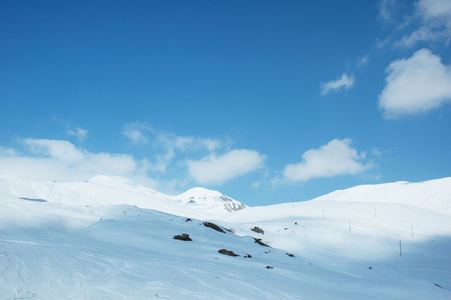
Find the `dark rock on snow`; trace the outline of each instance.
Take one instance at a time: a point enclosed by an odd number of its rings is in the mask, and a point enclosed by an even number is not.
[[[220,253],[226,255],[236,257],[241,255],[236,254],[232,251],[224,249],[221,249],[217,251]]]
[[[256,238],[254,238],[255,243],[257,243],[262,246],[269,247],[269,245],[268,245],[263,242],[262,243],[262,239]]]
[[[203,225],[207,227],[211,228],[219,232],[225,233],[225,231],[217,225],[213,223],[208,222],[204,222]]]
[[[189,236],[189,234],[184,233],[181,235],[176,235],[172,238],[174,239],[186,241],[192,241],[192,240]]]
[[[257,233],[259,233],[264,234],[264,230],[256,226],[255,225],[252,229],[251,227],[251,230]]]

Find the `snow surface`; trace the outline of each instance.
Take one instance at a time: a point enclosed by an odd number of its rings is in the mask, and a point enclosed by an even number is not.
[[[204,211],[208,209],[211,213],[215,212],[219,215],[224,210],[231,212],[246,208],[247,206],[242,203],[224,195],[217,191],[214,191],[203,188],[197,187],[198,188],[193,188],[173,198],[182,199],[182,203],[194,205],[198,206]],[[222,203],[222,205],[219,204]]]
[[[355,202],[382,202],[406,204],[435,211],[444,214],[451,215],[451,177],[444,178],[417,183],[404,182],[406,181],[392,183],[373,185],[363,185],[344,190],[339,190],[315,199],[322,200],[332,199],[340,201]]]
[[[250,208],[218,192],[196,188],[177,196],[167,196],[119,177],[98,176],[87,182],[36,182],[0,175],[0,299],[374,299],[451,299],[451,216],[450,211],[451,177],[419,183],[395,183],[357,187],[332,193],[311,201]],[[225,234],[204,226],[205,220],[223,227]],[[188,233],[192,241],[174,240],[173,236]],[[232,257],[217,253],[221,249],[231,250],[240,256]],[[259,239],[272,247],[260,246],[254,238]],[[263,234],[250,230],[256,226],[263,230]]]

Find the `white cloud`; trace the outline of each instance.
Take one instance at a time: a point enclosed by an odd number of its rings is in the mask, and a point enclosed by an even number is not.
[[[256,151],[243,149],[235,149],[221,156],[219,156],[212,154],[200,160],[196,161],[191,160],[187,162],[190,176],[197,182],[201,184],[221,184],[227,181],[255,170],[263,167],[263,164],[265,157]]]
[[[385,21],[391,21],[393,17],[393,12],[395,11],[396,7],[396,0],[383,0],[379,2],[379,18],[383,19]]]
[[[150,145],[153,151],[153,156],[152,163],[148,162],[147,167],[148,171],[153,172],[155,176],[169,176],[175,172],[178,174],[173,176],[180,182],[187,182],[188,178],[181,179],[180,172],[180,167],[186,167],[189,160],[193,174],[197,174],[196,171],[199,165],[206,166],[201,163],[197,164],[195,160],[191,156],[200,157],[207,155],[212,159],[216,156],[211,153],[219,149],[228,147],[232,142],[227,138],[224,139],[196,137],[190,135],[186,136],[180,136],[170,132],[164,131],[157,131],[145,122],[124,123],[123,130],[123,134],[132,141],[133,144]],[[201,175],[197,175],[190,178],[201,178]],[[201,179],[200,182],[209,182]]]
[[[133,144],[146,144],[149,140],[145,133],[148,132],[153,132],[153,130],[150,126],[145,123],[141,122],[135,122],[133,123],[127,123],[123,125],[123,128],[122,133],[129,139],[130,139]]]
[[[415,6],[416,10],[415,15],[411,17],[411,19],[419,22],[417,29],[404,36],[402,39],[395,43],[395,46],[410,48],[415,46],[418,42],[437,42],[435,41],[449,43],[451,36],[451,1],[447,0],[419,0]]]
[[[360,58],[357,62],[357,67],[360,68],[365,66],[368,65],[369,61],[369,55],[364,55],[364,56]]]
[[[146,174],[149,162],[147,160],[137,161],[130,155],[122,154],[98,153],[93,153],[80,148],[75,147],[72,143],[62,140],[58,140],[36,139],[29,138],[20,140],[32,154],[31,156],[19,155],[15,151],[9,150],[0,152],[0,174],[5,174],[27,179],[42,180],[77,181],[81,178],[87,179],[100,174],[123,176],[134,178],[142,177]]]
[[[51,157],[56,159],[63,160],[70,162],[79,161],[84,157],[84,153],[78,149],[71,143],[67,141],[60,140],[37,139],[28,138],[21,141],[28,146],[31,151],[35,154],[42,155],[47,157]]]
[[[74,137],[78,139],[78,141],[83,141],[87,138],[88,134],[88,130],[78,127],[77,127],[74,129],[71,128],[70,123],[70,122],[66,120],[59,117],[53,115],[52,118],[56,121],[62,124],[66,127],[66,134],[67,134]]]
[[[395,46],[401,47],[410,48],[414,47],[417,43],[422,41],[426,42],[430,42],[445,39],[447,38],[447,32],[433,30],[432,28],[426,27],[422,27],[408,35],[403,37],[402,39],[395,43]]]
[[[189,136],[178,136],[172,133],[164,132],[156,132],[156,136],[154,144],[161,147],[185,152],[186,151],[197,151],[202,150],[213,151],[217,149],[226,143],[218,139],[208,138],[204,138]]]
[[[330,81],[326,83],[321,84],[321,93],[322,95],[326,95],[331,92],[336,92],[342,89],[343,89],[347,90],[353,86],[355,82],[355,78],[352,74],[349,76],[345,73],[341,75],[341,77],[334,81]]]
[[[161,173],[165,173],[168,166],[177,154],[180,153],[206,151],[210,153],[215,150],[226,144],[226,143],[218,139],[208,138],[204,138],[189,136],[178,136],[172,133],[164,132],[154,132],[156,136],[153,142],[154,147],[163,149],[163,152],[156,155],[156,162],[154,165],[153,170]]]
[[[168,148],[165,152],[160,154],[156,155],[156,162],[152,167],[152,171],[160,173],[166,173],[167,166],[169,165],[171,161],[175,156],[175,152],[172,148]]]
[[[14,156],[16,155],[16,151],[15,150],[11,148],[7,148],[2,146],[0,146],[0,157],[5,157]]]
[[[70,129],[72,128],[67,128],[66,132],[70,135],[76,137],[79,141],[83,141],[87,138],[88,132],[87,130],[78,127],[74,130]]]
[[[359,162],[365,158],[365,154],[359,154],[356,149],[350,147],[352,140],[350,139],[335,139],[317,149],[312,149],[305,152],[302,156],[302,162],[299,163],[286,165],[283,174],[286,181],[295,182],[307,181],[313,178],[317,178],[332,177],[340,175],[354,175],[363,171],[369,167],[369,165],[365,165]]]
[[[394,118],[403,115],[415,114],[425,112],[439,107],[445,103],[451,101],[451,66],[446,66],[441,63],[441,58],[433,54],[427,49],[421,49],[415,53],[411,58],[393,61],[385,70],[389,74],[385,80],[387,84],[379,96],[379,105],[384,111],[385,118]]]
[[[210,149],[217,149],[220,145],[224,145],[223,141],[208,138],[180,137],[169,134],[167,143],[163,143],[163,151],[155,156],[155,160],[151,162],[147,157],[139,160],[128,154],[94,153],[65,140],[37,139],[31,138],[17,139],[24,147],[18,150],[0,146],[0,173],[21,178],[48,181],[77,181],[81,179],[88,179],[100,174],[115,176],[123,176],[145,184],[161,191],[172,192],[194,180],[200,183],[222,183],[231,179],[248,173],[263,166],[264,156],[255,151],[249,150],[233,150],[221,156],[211,154]],[[199,160],[190,160],[188,151],[202,149],[210,154]],[[176,151],[183,152],[183,156],[174,161]],[[166,174],[166,168],[170,165],[178,168],[169,168],[169,174]],[[150,173],[153,177],[149,178]],[[200,154],[196,152],[196,156]]]
[[[421,0],[417,2],[417,13],[426,21],[431,21],[441,23],[437,25],[445,25],[449,27],[451,26],[451,1],[447,0]]]
[[[189,136],[179,136],[169,132],[163,131],[158,131],[152,128],[151,126],[144,122],[124,123],[122,133],[135,144],[148,144],[152,137],[152,143],[154,147],[159,148],[170,149],[169,152],[173,152],[175,150],[181,151],[200,150],[214,151],[227,142],[221,140],[212,138],[204,138]],[[148,136],[150,133],[151,137]]]

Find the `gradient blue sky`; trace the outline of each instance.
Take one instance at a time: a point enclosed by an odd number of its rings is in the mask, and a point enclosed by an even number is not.
[[[125,176],[163,192],[174,194],[196,186],[214,189],[252,206],[303,200],[360,184],[370,184],[403,180],[418,181],[451,176],[451,0],[391,1],[44,1],[5,1],[0,2],[0,174],[40,180],[75,181],[87,179],[97,174]]]

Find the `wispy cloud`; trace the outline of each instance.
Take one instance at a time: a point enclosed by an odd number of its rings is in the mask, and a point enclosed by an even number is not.
[[[62,124],[66,127],[66,129],[65,133],[69,135],[74,137],[80,142],[85,141],[88,136],[88,130],[84,129],[80,127],[75,127],[75,129],[74,130],[70,124],[70,122],[57,116],[53,115],[52,118],[56,121]]]
[[[226,145],[226,142],[219,139],[211,138],[206,138],[190,136],[179,136],[172,133],[161,131],[163,132],[155,132],[155,138],[153,141],[154,148],[163,150],[162,153],[157,154],[156,158],[156,162],[153,169],[158,172],[164,173],[171,162],[177,154],[181,154],[184,158],[189,153],[210,153]]]
[[[424,26],[420,28],[405,36],[400,40],[395,43],[395,46],[399,47],[412,48],[419,42],[430,42],[444,40],[449,40],[450,34],[446,31],[441,31],[435,30],[430,27]]]
[[[314,178],[318,178],[333,177],[341,175],[354,175],[364,171],[370,167],[370,164],[365,164],[362,162],[365,158],[365,153],[359,153],[355,148],[349,147],[353,140],[349,139],[335,139],[317,149],[312,149],[305,152],[302,156],[302,161],[298,163],[286,165],[283,172],[284,180],[290,182],[298,182],[307,181]]]
[[[72,129],[68,127],[66,130],[66,133],[77,138],[79,141],[83,141],[87,138],[88,132],[89,131],[78,127],[74,129]]]
[[[123,125],[122,133],[134,144],[146,144],[149,140],[150,139],[146,136],[149,132],[153,132],[153,128],[146,123],[142,122],[135,122],[131,123],[127,123]]]
[[[385,21],[392,21],[393,17],[393,14],[396,9],[396,0],[383,0],[379,2],[379,18]]]
[[[409,10],[398,1],[388,0],[384,0],[380,2],[379,11],[379,18],[390,23],[398,23],[396,33],[402,33],[402,38],[388,39],[386,41],[394,40],[393,45],[397,47],[412,48],[421,42],[429,43],[434,42],[449,44],[451,37],[451,1],[447,0],[419,0],[413,3],[413,13],[409,15],[401,13]]]
[[[219,156],[215,154],[211,154],[198,161],[189,160],[187,163],[190,176],[197,182],[201,184],[221,184],[227,181],[246,174],[263,167],[265,156],[254,150],[236,149]]]
[[[357,62],[357,67],[360,68],[361,68],[368,65],[369,61],[370,60],[369,55],[365,55],[361,57]]]
[[[384,112],[384,117],[389,118],[395,118],[404,115],[411,115],[429,111],[439,107],[447,102],[451,102],[451,66],[447,66],[442,63],[440,58],[427,49],[421,49],[408,59],[402,59],[394,61],[387,67],[386,71],[388,75],[385,80],[386,84],[383,90],[379,96],[379,106]]]
[[[213,138],[208,137],[208,138],[189,136],[179,136],[172,133],[161,131],[163,132],[155,132],[155,138],[154,143],[165,148],[169,148],[180,151],[193,151],[202,150],[213,151],[225,145],[227,142],[219,139]]]
[[[419,0],[417,3],[417,15],[419,15],[423,22],[422,27],[418,30],[426,33],[418,35],[418,41],[425,40],[440,40],[449,43],[451,36],[451,1],[447,0]]]
[[[228,146],[231,143],[229,139],[220,139],[208,137],[180,136],[170,132],[156,130],[151,126],[144,122],[133,122],[124,124],[122,132],[134,145],[149,145],[155,150],[155,159],[150,170],[157,173],[166,173],[169,165],[178,154],[186,155],[188,153],[201,152],[205,154],[205,152],[210,153],[220,148]]]
[[[341,77],[340,77],[333,81],[326,82],[321,84],[321,93],[322,95],[326,95],[332,92],[337,92],[343,89],[347,90],[353,86],[355,82],[355,78],[352,74],[348,76],[345,72]]]

